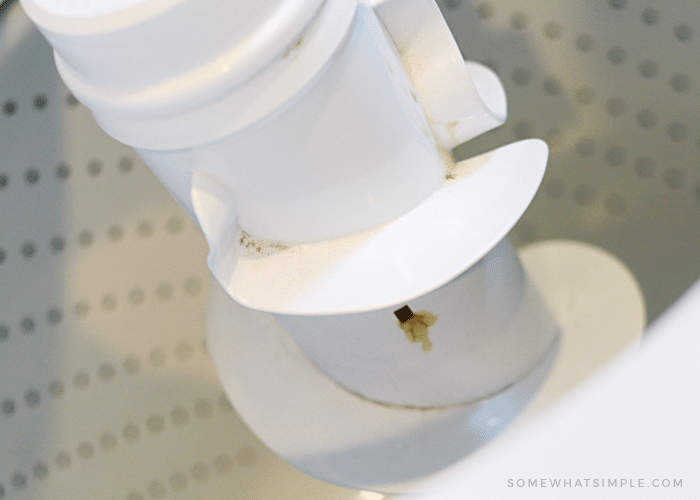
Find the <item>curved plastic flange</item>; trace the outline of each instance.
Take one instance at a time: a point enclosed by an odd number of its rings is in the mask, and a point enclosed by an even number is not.
[[[379,404],[362,398],[344,389],[314,366],[291,337],[270,314],[245,308],[231,300],[216,284],[212,283],[207,321],[207,344],[223,387],[241,417],[256,435],[275,452],[303,472],[328,482],[348,487],[388,493],[428,491],[416,485],[422,479],[437,474],[485,444],[508,424],[530,400],[546,377],[558,351],[558,339],[542,362],[521,379],[499,393],[483,401],[437,409],[410,408]]]
[[[395,221],[356,235],[324,242],[286,246],[255,241],[242,232],[231,215],[225,218],[229,222],[217,235],[218,242],[210,242],[210,247],[224,250],[210,253],[208,263],[215,277],[232,298],[249,308],[284,314],[335,314],[365,311],[392,306],[425,294],[447,283],[477,262],[503,238],[523,214],[533,198],[544,175],[548,154],[548,147],[542,140],[530,139],[508,145],[474,158],[457,163],[449,170],[444,186],[418,206]]]
[[[441,146],[450,149],[504,123],[507,115],[507,100],[505,90],[498,76],[490,68],[475,62],[465,62],[446,22],[434,0],[372,0],[371,3],[377,16],[384,25],[400,55],[404,66],[423,106],[431,128]]]

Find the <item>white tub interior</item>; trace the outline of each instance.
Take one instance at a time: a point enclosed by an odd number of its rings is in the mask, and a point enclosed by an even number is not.
[[[94,124],[88,111],[71,96],[57,76],[47,42],[30,26],[16,2],[3,4],[0,16],[0,385],[0,498],[55,499],[111,498],[132,500],[165,498],[368,499],[373,497],[315,481],[287,465],[265,448],[240,422],[221,390],[204,345],[204,319],[209,281],[204,237],[131,150],[109,138]],[[440,6],[466,58],[486,63],[500,75],[508,91],[509,115],[505,125],[457,149],[460,159],[524,138],[542,137],[551,147],[548,171],[537,197],[510,235],[516,246],[560,238],[595,244],[623,260],[641,286],[650,323],[700,277],[700,70],[700,11],[692,0],[653,1],[613,0],[596,2],[540,0],[506,1],[440,0]]]

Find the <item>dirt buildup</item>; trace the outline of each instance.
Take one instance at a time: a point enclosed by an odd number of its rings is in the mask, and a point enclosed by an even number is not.
[[[241,230],[238,239],[239,244],[247,250],[254,253],[264,255],[268,255],[288,249],[289,247],[281,243],[256,240],[247,233]]]
[[[423,310],[413,313],[408,306],[404,306],[393,313],[400,319],[398,325],[403,331],[407,339],[412,343],[421,343],[423,352],[428,353],[432,350],[432,343],[428,336],[428,329],[435,324],[438,316]]]

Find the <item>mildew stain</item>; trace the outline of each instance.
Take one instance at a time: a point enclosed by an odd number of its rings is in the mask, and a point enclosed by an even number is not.
[[[431,135],[430,137],[433,141],[435,149],[436,149],[445,168],[445,180],[450,181],[455,180],[458,176],[457,174],[458,166],[455,160],[453,153],[442,146],[439,142],[436,137]],[[454,121],[445,125],[454,140],[454,134],[459,122]],[[434,119],[426,113],[426,118],[431,127],[439,127],[443,125]]]
[[[428,354],[432,349],[433,345],[428,336],[428,329],[435,324],[438,316],[423,310],[414,313],[407,305],[393,312],[399,320],[398,324],[404,333],[408,341],[412,343],[421,343],[423,352]]]
[[[446,124],[445,125],[446,128],[451,137],[455,142],[456,140],[456,129],[459,124],[459,121],[453,121]]]
[[[281,251],[288,250],[288,246],[280,243],[256,240],[243,230],[239,231],[238,243],[244,248],[251,252],[263,255],[270,255]]]
[[[456,179],[458,166],[451,151],[448,150],[439,145],[436,140],[436,145],[438,153],[440,157],[443,162],[445,169],[445,178],[447,181]]]
[[[284,52],[283,58],[288,58],[292,53],[293,52],[298,49],[303,45],[304,41],[304,37],[302,36],[295,44],[290,46],[285,53]]]

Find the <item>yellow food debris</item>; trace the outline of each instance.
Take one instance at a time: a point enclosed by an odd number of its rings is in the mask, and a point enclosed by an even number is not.
[[[431,351],[432,347],[432,343],[428,336],[428,328],[434,325],[437,319],[437,316],[426,311],[417,311],[411,318],[404,322],[399,322],[399,326],[404,332],[408,340],[413,343],[421,342],[423,352],[427,353]]]

